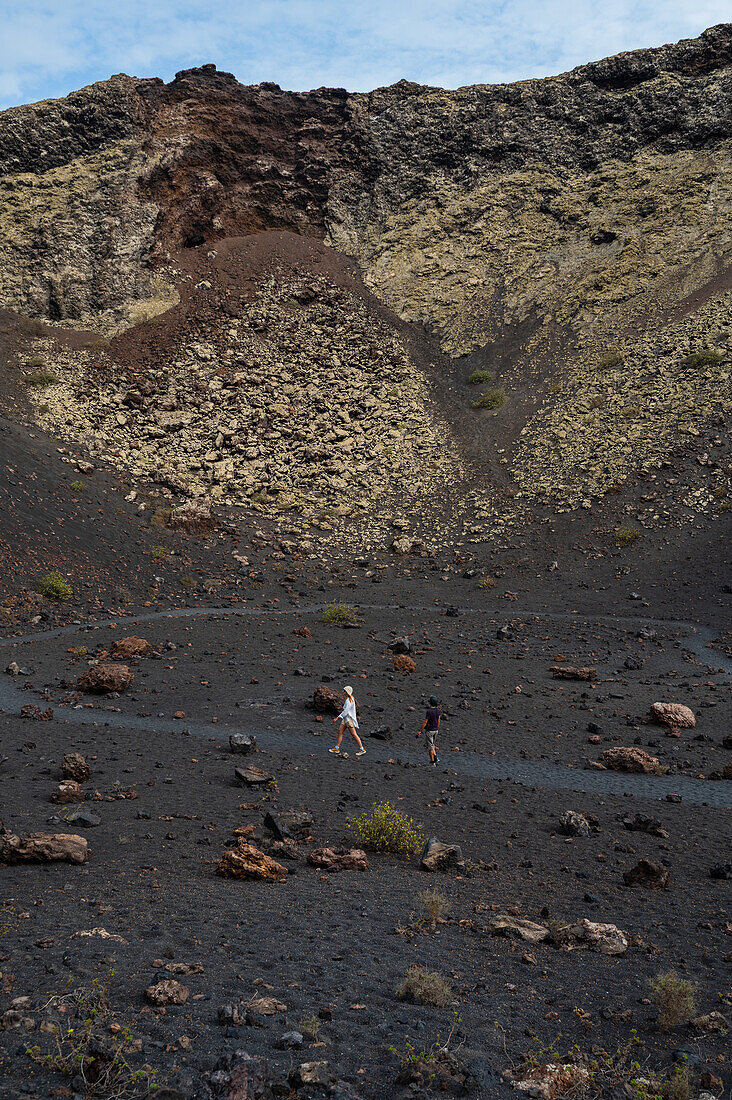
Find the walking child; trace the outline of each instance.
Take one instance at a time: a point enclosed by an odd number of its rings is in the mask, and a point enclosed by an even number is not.
[[[433,694],[429,699],[429,706],[424,720],[416,736],[419,737],[422,732],[425,732],[427,746],[432,765],[436,766],[438,762],[436,740],[442,714],[437,698]]]
[[[355,700],[352,686],[346,686],[344,690],[346,698],[342,711],[333,721],[340,721],[336,745],[328,750],[331,753],[339,755],[344,730],[347,729],[356,742],[358,749],[355,755],[359,757],[365,755],[366,751],[357,732],[358,725]]]

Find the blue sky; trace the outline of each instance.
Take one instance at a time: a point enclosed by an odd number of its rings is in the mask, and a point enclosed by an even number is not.
[[[694,37],[705,28],[730,18],[730,0],[529,0],[232,0],[54,0],[0,0],[0,108],[57,96],[118,72],[171,79],[177,70],[211,61],[247,84],[271,79],[286,88],[300,90],[326,85],[364,91],[402,79],[451,87],[472,83],[492,83],[553,74],[620,51]]]

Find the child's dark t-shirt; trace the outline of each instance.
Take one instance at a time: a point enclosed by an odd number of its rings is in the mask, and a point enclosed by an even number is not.
[[[438,728],[441,715],[441,710],[439,706],[434,707],[429,707],[426,714],[427,724],[426,729],[429,730],[436,731]]]

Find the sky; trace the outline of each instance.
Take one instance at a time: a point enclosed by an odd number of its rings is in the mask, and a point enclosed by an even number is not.
[[[246,83],[273,81],[292,91],[332,85],[362,92],[403,79],[451,88],[474,83],[494,83],[555,74],[621,51],[662,44],[696,36],[708,27],[732,18],[730,0],[308,0],[54,0],[0,0],[0,108],[59,96],[118,72],[171,79],[177,70],[211,62]]]

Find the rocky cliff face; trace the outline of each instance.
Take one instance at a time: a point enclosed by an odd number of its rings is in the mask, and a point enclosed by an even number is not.
[[[503,409],[459,416],[454,431],[480,476],[488,475],[509,497],[478,493],[476,535],[522,510],[522,501],[577,507],[668,459],[681,445],[717,432],[729,409],[729,301],[732,248],[732,26],[724,25],[677,45],[619,55],[550,79],[448,91],[402,83],[363,96],[325,89],[299,95],[273,85],[245,87],[209,66],[180,73],[172,83],[118,76],[62,99],[0,114],[0,306],[111,336],[162,314],[181,300],[182,254],[216,250],[223,240],[276,229],[316,239],[355,259],[369,288],[403,320],[428,326],[465,377],[475,367],[495,373],[508,401]],[[718,462],[719,482],[708,492],[723,499],[730,473]],[[423,402],[424,418],[441,435],[449,434]]]

